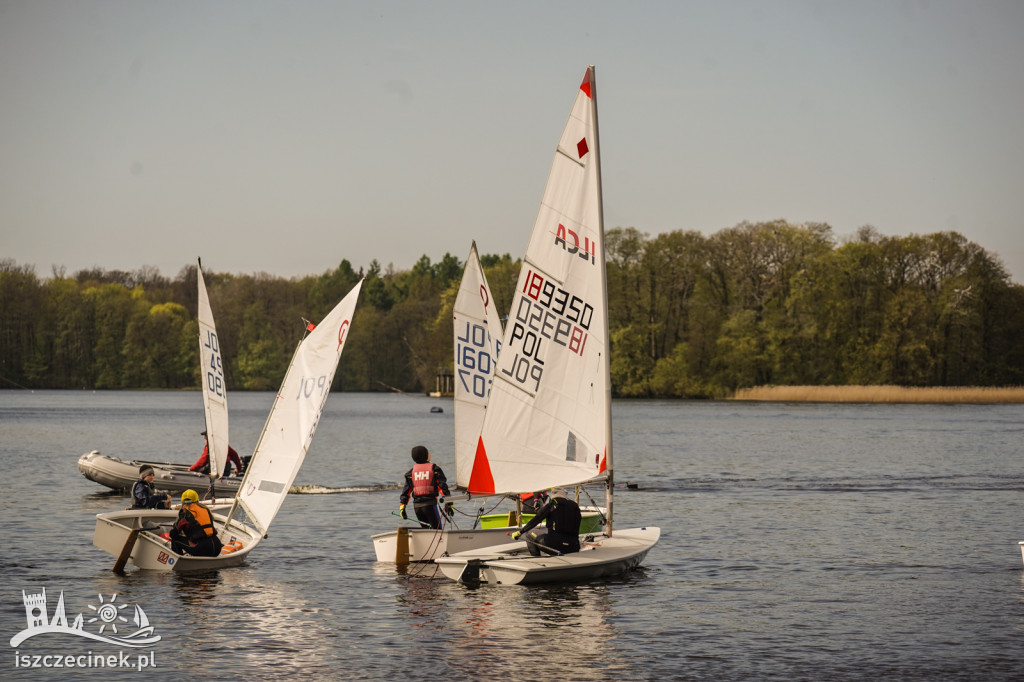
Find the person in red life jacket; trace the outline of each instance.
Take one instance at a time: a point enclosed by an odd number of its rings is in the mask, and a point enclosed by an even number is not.
[[[151,465],[141,465],[139,478],[134,484],[132,493],[133,501],[133,508],[159,508],[170,509],[172,500],[171,495],[166,493],[157,493],[154,486],[155,472]]]
[[[210,473],[209,458],[209,444],[207,436],[207,431],[200,432],[204,439],[204,448],[200,457],[188,470],[195,471],[206,474]],[[228,448],[228,460],[225,464],[225,468],[222,475],[226,477],[231,469],[231,465],[234,465],[236,474],[241,475],[244,470],[242,463],[237,452],[229,445]]]
[[[522,505],[522,509],[523,513],[528,513],[535,514],[548,500],[548,495],[547,491],[538,491],[531,493],[523,493],[520,497]]]
[[[577,503],[569,498],[565,489],[560,488],[552,490],[549,501],[541,507],[533,518],[518,532],[511,534],[514,541],[525,535],[528,550],[532,556],[540,556],[541,552],[548,554],[566,554],[580,551],[579,532],[581,521],[581,512]],[[547,532],[542,534],[531,530],[545,520]]]
[[[441,468],[430,462],[430,454],[426,447],[418,445],[412,448],[411,455],[415,464],[405,475],[405,484],[400,497],[400,516],[407,519],[406,506],[411,497],[417,519],[431,528],[438,529],[442,526],[442,513],[439,505],[444,504],[444,513],[450,519],[453,514],[452,503],[445,504],[443,497],[450,494],[445,475]]]
[[[170,533],[172,551],[181,554],[211,557],[220,555],[223,546],[215,530],[211,510],[198,502],[198,494],[193,490],[187,490],[182,493],[178,519]]]

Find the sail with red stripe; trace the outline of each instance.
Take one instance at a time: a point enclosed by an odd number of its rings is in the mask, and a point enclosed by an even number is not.
[[[572,485],[611,475],[610,374],[608,347],[607,295],[594,69],[589,66],[577,93],[557,146],[509,314],[468,488],[471,493],[513,493]]]
[[[467,257],[463,275],[453,308],[454,386],[454,411],[456,482],[459,487],[468,489],[474,479],[479,436],[487,405],[503,332],[501,320],[480,262],[475,240]],[[489,470],[479,473],[486,480],[492,481]]]

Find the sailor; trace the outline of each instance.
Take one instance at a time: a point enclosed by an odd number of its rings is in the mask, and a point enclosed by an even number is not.
[[[155,472],[151,465],[141,465],[139,473],[139,478],[135,483],[132,491],[133,503],[132,508],[145,508],[149,509],[158,508],[170,509],[171,505],[171,496],[166,493],[156,493],[154,484]]]
[[[548,499],[548,494],[546,490],[529,493],[522,493],[520,496],[523,513],[536,513]]]
[[[541,552],[548,554],[566,554],[580,551],[579,532],[581,521],[581,512],[577,503],[568,497],[567,491],[561,487],[551,490],[550,499],[537,512],[535,516],[518,532],[511,534],[514,541],[524,535],[530,555],[539,556]],[[532,530],[541,522],[545,520],[547,532],[542,534]]]
[[[194,556],[218,556],[223,546],[215,530],[211,511],[199,502],[197,491],[189,489],[182,493],[178,520],[170,532],[172,550],[179,554],[188,554]]]
[[[199,459],[190,467],[189,471],[195,471],[206,474],[210,473],[209,456],[209,444],[206,430],[200,432],[204,439],[204,448]],[[237,452],[229,445],[227,454],[228,460],[225,465],[223,476],[227,476],[233,463],[237,475],[242,475],[244,468]]]
[[[439,466],[430,462],[430,452],[423,445],[416,445],[410,452],[415,465],[405,474],[405,484],[400,497],[400,516],[407,518],[406,506],[411,496],[417,519],[431,528],[438,529],[442,524],[440,505],[444,503],[444,513],[449,519],[454,515],[452,502],[445,505],[443,496],[450,494],[445,475]]]

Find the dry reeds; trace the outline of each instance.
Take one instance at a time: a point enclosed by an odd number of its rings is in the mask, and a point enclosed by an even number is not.
[[[1024,387],[929,387],[921,388],[884,385],[880,386],[764,386],[738,390],[731,399],[745,401],[864,403],[997,404],[1024,403]]]

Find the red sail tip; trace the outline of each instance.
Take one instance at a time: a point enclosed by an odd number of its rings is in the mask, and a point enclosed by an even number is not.
[[[493,477],[489,464],[482,438],[478,438],[478,444],[472,471],[467,489],[471,494],[493,494],[495,491]]]
[[[585,74],[583,81],[580,86],[580,90],[584,92],[588,98],[592,98],[591,70],[588,68]]]

